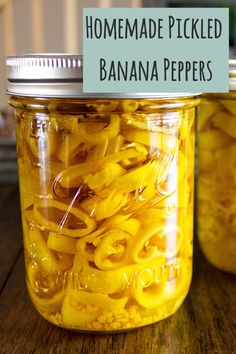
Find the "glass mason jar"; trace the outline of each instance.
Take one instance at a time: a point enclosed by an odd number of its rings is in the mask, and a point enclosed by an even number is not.
[[[230,77],[229,81],[230,89],[230,93],[206,94],[202,96],[197,122],[198,138],[198,176],[197,189],[198,209],[197,213],[198,225],[198,238],[203,252],[211,264],[222,270],[236,273],[236,60],[230,60]]]
[[[82,57],[68,56],[39,56],[11,58],[7,60],[9,85],[8,92],[11,96],[9,102],[15,111],[16,120],[19,176],[27,284],[29,294],[36,309],[50,322],[61,327],[82,331],[109,332],[132,329],[159,321],[174,313],[179,307],[187,294],[190,285],[192,268],[194,146],[194,128],[195,108],[199,100],[191,94],[167,95],[144,94],[140,95],[82,94]]]

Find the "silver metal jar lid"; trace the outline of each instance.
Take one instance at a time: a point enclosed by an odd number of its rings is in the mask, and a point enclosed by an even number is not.
[[[229,60],[229,90],[231,90],[235,91],[236,89],[236,57],[231,57]]]
[[[130,93],[126,94],[122,93],[83,93],[83,55],[59,54],[32,54],[20,56],[8,57],[6,61],[8,85],[7,94],[12,95],[32,97],[70,98],[166,98],[191,97],[199,94],[193,93]]]

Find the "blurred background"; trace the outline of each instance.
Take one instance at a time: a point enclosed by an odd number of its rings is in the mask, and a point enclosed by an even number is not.
[[[14,118],[11,110],[7,105],[7,98],[4,92],[6,88],[5,69],[5,60],[7,55],[18,55],[26,53],[43,52],[66,52],[75,53],[82,52],[82,13],[83,7],[195,7],[229,7],[230,11],[230,35],[229,39],[230,53],[233,54],[236,52],[236,0],[136,0],[26,0],[0,0],[0,183],[15,183],[17,180],[17,172],[15,144]]]

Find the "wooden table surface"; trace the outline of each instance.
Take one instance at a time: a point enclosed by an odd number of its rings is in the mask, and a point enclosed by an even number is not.
[[[61,353],[102,354],[108,353],[121,354],[176,354],[190,353],[189,354],[236,353],[236,276],[219,271],[207,263],[197,247],[195,247],[194,264],[194,274],[191,289],[187,298],[182,306],[175,315],[159,323],[131,332],[122,334],[104,335],[79,334],[57,328],[45,321],[34,309],[27,294],[24,278],[24,269],[18,192],[16,186],[2,186],[0,190],[0,326],[0,353],[12,354],[16,353],[57,354]]]

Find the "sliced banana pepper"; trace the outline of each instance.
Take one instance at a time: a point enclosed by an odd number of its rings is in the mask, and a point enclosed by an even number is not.
[[[84,201],[81,204],[81,208],[87,212],[90,216],[95,218],[98,222],[99,221],[114,215],[121,209],[125,206],[129,199],[129,196],[127,192],[121,190],[121,191],[117,190],[113,190],[106,198],[98,198],[100,197],[92,198],[88,198]]]
[[[129,218],[129,219],[124,221],[118,225],[116,226],[120,229],[127,232],[132,235],[136,235],[138,232],[140,228],[141,222],[137,219],[133,218]]]
[[[163,281],[159,283],[154,283],[147,287],[139,287],[135,289],[131,290],[132,295],[139,304],[145,308],[152,309],[150,308],[160,307],[172,299],[177,298],[184,290],[187,291],[190,283],[190,277],[188,273],[187,266],[182,259],[180,263],[181,264],[180,273],[174,282],[168,281]]]
[[[62,234],[73,237],[81,237],[86,235],[92,232],[96,227],[96,223],[94,219],[89,216],[83,211],[70,205],[65,204],[54,200],[40,200],[35,203],[33,209],[36,220],[43,226],[47,229],[57,233]],[[53,217],[54,219],[58,213],[57,220],[50,219],[50,212],[51,208],[53,211]],[[73,225],[70,226],[71,218],[74,217]]]
[[[93,108],[98,112],[110,112],[115,111],[119,104],[119,102],[115,100],[110,100],[104,101],[106,100],[102,100],[98,103],[95,103],[87,104],[88,107],[92,107]]]
[[[80,239],[77,243],[76,247],[79,253],[85,258],[90,261],[94,261],[98,268],[104,269],[106,268],[108,269],[117,268],[117,262],[119,262],[120,266],[126,264],[128,260],[126,256],[127,243],[132,239],[132,235],[136,235],[140,227],[140,221],[136,219],[132,218],[126,220],[119,218],[122,222],[120,224],[117,218],[117,222],[111,220],[112,216],[109,223],[103,223],[101,228],[91,234]],[[105,262],[101,258],[105,257]],[[109,256],[111,259],[106,260]],[[108,246],[109,242],[112,245]],[[105,254],[103,251],[105,248]],[[123,255],[121,254],[123,249]]]
[[[38,159],[45,159],[45,157],[49,157],[54,155],[56,151],[58,144],[58,135],[55,131],[50,129],[49,131],[44,128],[43,127],[43,120],[39,118],[35,124],[39,124],[40,127],[37,127],[37,129],[35,135],[32,135],[30,124],[30,122],[26,122],[26,127],[25,138],[30,149],[33,155]]]
[[[129,252],[131,257],[135,263],[142,264],[149,262],[158,257],[172,258],[172,257],[176,256],[178,252],[183,239],[183,232],[178,226],[174,225],[166,225],[162,226],[158,223],[155,223],[141,230],[142,236],[138,240],[133,238],[130,242],[130,247]]]
[[[93,133],[89,132],[89,134],[86,129],[86,123],[80,123],[79,126],[78,130],[76,134],[77,137],[80,142],[89,143],[93,142],[93,144],[100,144],[108,139],[114,138],[119,132],[120,124],[119,115],[115,114],[111,114],[110,117],[110,124],[105,128],[100,131]]]
[[[108,164],[116,163],[122,160],[127,159],[132,159],[136,158],[140,161],[144,161],[147,157],[141,152],[139,152],[132,148],[128,149],[130,150],[122,151],[118,152],[107,156],[100,160],[98,160],[96,164],[92,161],[79,164],[70,167],[66,169],[59,174],[56,179],[61,186],[65,188],[72,188],[79,187],[83,181],[82,177],[87,175],[91,173],[95,173],[104,166]]]
[[[37,307],[40,310],[49,314],[52,314],[60,312],[62,307],[63,302],[65,295],[64,291],[61,291],[57,293],[51,298],[47,298],[43,297],[41,298],[34,293],[30,287],[29,288],[29,293],[31,298],[33,302]]]
[[[70,237],[69,237],[52,232],[49,232],[47,243],[47,247],[55,251],[62,252],[69,254],[75,254],[76,252],[76,245],[77,239]]]
[[[180,141],[175,137],[174,136],[158,132],[153,132],[131,129],[127,130],[122,130],[122,134],[126,140],[143,144],[147,146],[167,152],[172,151],[177,149],[180,143]]]
[[[116,178],[116,179],[109,187],[105,188],[98,193],[99,197],[104,197],[109,195],[115,190],[123,190],[127,193],[140,189],[141,190],[150,184],[155,184],[157,176],[162,166],[156,161],[152,161],[138,168],[134,169],[127,173],[121,176]]]
[[[122,112],[134,112],[138,109],[139,103],[137,101],[131,100],[121,100],[119,104],[118,109]]]
[[[65,253],[57,254],[57,256],[48,248],[45,240],[41,233],[38,229],[34,228],[35,229],[29,228],[28,235],[29,241],[28,239],[29,244],[30,254],[33,259],[37,262],[46,273],[53,273],[53,271],[58,269],[63,270],[70,268],[73,263],[73,257]]]
[[[100,144],[95,146],[94,148],[89,151],[87,156],[85,162],[96,161],[96,162],[104,158],[106,154],[108,149],[109,141],[107,138],[105,141]]]
[[[122,120],[122,127],[123,125],[124,129],[127,129],[131,127],[143,130],[153,130],[152,128],[153,122],[150,120],[148,120],[146,115],[144,113],[140,118],[140,114],[127,114],[127,113],[123,115]],[[154,130],[156,130],[155,128]],[[155,124],[155,121],[154,122]]]
[[[236,117],[235,117],[230,114],[224,113],[225,112],[220,112],[216,114],[213,116],[212,121],[217,128],[221,129],[221,131],[236,139]]]
[[[234,116],[236,116],[236,111],[235,100],[233,99],[227,99],[223,100],[219,100],[219,101],[227,110],[229,112]],[[211,106],[217,104],[217,102],[213,102],[211,99]]]
[[[206,171],[209,169],[214,168],[215,164],[214,151],[210,150],[202,150],[199,155],[198,162],[198,169],[201,171]]]
[[[101,240],[97,246],[94,255],[94,261],[98,269],[104,270],[108,270],[117,269],[130,263],[129,258],[129,253],[128,251],[129,247],[129,243],[132,238],[130,234],[122,230],[116,229],[112,229],[102,236]]]
[[[120,134],[117,135],[117,136],[109,140],[107,151],[107,154],[111,154],[119,152],[124,144],[124,137]]]
[[[213,129],[211,130],[210,130],[199,132],[198,137],[198,143],[200,147],[200,149],[205,150],[214,150],[219,149],[234,142],[234,139],[231,137],[218,130],[214,129]]]
[[[136,286],[137,282],[135,278],[135,274],[139,274],[147,269],[154,270],[157,268],[161,267],[162,264],[165,263],[165,259],[160,257],[152,261],[145,264],[133,264],[113,270],[107,270],[105,271],[97,269],[97,267],[91,266],[88,260],[83,258],[77,254],[74,261],[73,269],[80,277],[80,283],[87,291],[95,293],[113,294],[122,292]]]
[[[96,319],[101,313],[101,309],[98,309],[94,311],[90,312],[86,309],[86,306],[83,310],[82,306],[77,305],[76,301],[71,300],[69,296],[66,296],[64,300],[61,312],[63,323],[70,328],[82,328],[88,324],[96,320]]]
[[[218,177],[223,179],[224,180],[227,174],[230,174],[231,176],[235,176],[236,153],[236,141],[235,143],[227,146],[219,150],[215,151],[214,158],[214,160],[213,160],[216,165],[217,169]],[[208,164],[208,168],[205,170],[209,170],[210,166]],[[201,157],[202,153],[202,151],[200,155]],[[235,184],[234,181],[233,184]]]
[[[123,175],[126,171],[126,170],[122,168],[119,164],[115,163],[112,163],[105,166],[104,167],[104,168],[93,174],[92,173],[84,177],[84,182],[88,185],[91,190],[100,190],[108,186],[119,176]]]
[[[77,253],[81,255],[82,257],[88,261],[90,261],[94,262],[94,250],[96,247],[99,241],[101,236],[107,229],[106,227],[98,229],[89,235],[79,239],[76,244]]]
[[[183,141],[184,139],[188,139],[188,134],[190,134],[192,128],[194,123],[195,117],[195,108],[192,108],[187,111],[183,111],[179,112],[180,118],[181,118],[179,132],[179,138]]]
[[[235,196],[236,191],[236,187],[228,187],[227,190],[225,186],[222,186],[207,184],[200,180],[198,183],[198,195],[201,200],[206,201],[217,201],[217,200],[222,202],[233,199],[232,198],[234,194]]]
[[[85,157],[91,148],[91,145],[87,144],[81,143],[77,137],[71,134],[67,134],[63,137],[63,141],[60,144],[57,150],[56,156],[66,165],[64,166],[68,166],[78,153],[79,154],[84,154]]]
[[[221,105],[220,104],[216,102],[212,103],[212,102],[206,99],[203,99],[202,104],[203,105],[199,108],[197,120],[197,127],[200,132],[204,127],[207,122],[213,115],[215,113],[222,109]]]

